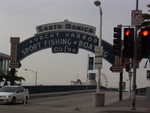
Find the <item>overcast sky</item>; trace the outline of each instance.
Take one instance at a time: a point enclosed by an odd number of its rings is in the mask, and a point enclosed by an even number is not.
[[[22,41],[32,36],[36,33],[35,28],[38,25],[54,22],[58,22],[67,19],[74,22],[77,22],[91,25],[96,27],[99,32],[99,12],[97,7],[93,5],[94,0],[0,0],[0,39],[1,37],[0,44],[0,52],[3,52],[9,55],[10,51],[10,37],[20,37]],[[22,71],[20,71],[20,75],[25,77],[28,83],[32,84],[35,78],[34,73],[28,72],[23,71],[24,68],[27,68],[38,71],[38,79],[39,84],[58,84],[58,82],[62,84],[69,83],[70,80],[73,80],[79,77],[84,81],[86,80],[87,66],[87,60],[88,54],[92,54],[86,51],[81,49],[78,55],[68,54],[52,54],[50,49],[46,49],[33,54],[26,58],[22,62]],[[113,27],[117,25],[117,24],[130,25],[131,17],[131,10],[135,9],[136,0],[102,0],[103,18],[103,39],[111,43],[112,43],[113,39]],[[139,8],[146,12],[148,11],[146,4],[150,3],[150,0],[139,0]],[[103,73],[107,75],[113,75],[107,70],[111,65],[104,61]]]

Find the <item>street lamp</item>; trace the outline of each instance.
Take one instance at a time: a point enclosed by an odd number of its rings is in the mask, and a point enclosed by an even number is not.
[[[99,74],[97,82],[97,92],[100,92],[101,76],[101,72],[102,64],[102,51],[103,53],[102,47],[102,43],[101,45],[102,41],[102,15],[103,15],[102,11],[101,2],[98,0],[97,0],[94,2],[95,6],[99,8],[100,18],[100,26],[99,31],[100,29],[99,34],[99,47],[101,51],[100,52],[101,57],[100,55],[101,66],[99,68]]]
[[[37,85],[37,71],[36,71],[29,69],[25,68],[24,70],[26,71],[30,71],[34,73],[35,73],[35,85]]]

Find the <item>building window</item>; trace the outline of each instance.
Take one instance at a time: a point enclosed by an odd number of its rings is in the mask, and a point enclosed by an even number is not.
[[[77,30],[81,30],[81,27],[79,26],[77,26]]]
[[[62,25],[58,25],[57,27],[58,29],[62,29]]]
[[[150,70],[147,70],[147,79],[150,80]]]
[[[47,31],[48,29],[48,27],[46,25],[44,28],[44,31]]]
[[[65,27],[67,29],[71,29],[71,24],[66,24]]]
[[[42,26],[38,26],[40,27],[37,27],[38,32],[42,32],[43,31]]]
[[[94,33],[93,29],[89,29],[89,32],[93,34]]]
[[[57,27],[58,26],[54,25],[54,29],[57,29]]]
[[[76,26],[74,25],[72,25],[72,29],[75,30],[76,30]]]
[[[53,26],[49,26],[49,30],[52,30],[53,28]]]

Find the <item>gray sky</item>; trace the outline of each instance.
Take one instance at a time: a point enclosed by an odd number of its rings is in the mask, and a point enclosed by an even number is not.
[[[28,38],[32,36],[36,33],[35,28],[37,25],[49,23],[62,21],[65,19],[72,21],[91,25],[97,27],[97,31],[99,31],[99,13],[98,8],[95,7],[93,3],[96,0],[0,0],[0,39],[1,37],[0,44],[0,52],[3,52],[9,54],[10,50],[10,36],[16,37],[20,37],[21,41]],[[22,61],[22,68],[27,68],[38,71],[38,76],[39,84],[43,84],[44,81],[46,85],[47,84],[57,84],[58,82],[62,84],[69,83],[70,80],[73,80],[79,77],[84,81],[86,80],[87,64],[87,54],[91,54],[84,50],[80,50],[79,55],[67,54],[52,54],[50,49],[46,49],[33,54]],[[130,19],[131,21],[130,13],[131,15],[131,10],[135,9],[135,4],[136,0],[102,0],[103,18],[103,39],[111,43],[113,40],[112,36],[113,32],[113,27],[117,25],[117,24],[130,25]],[[19,75],[26,77],[27,81],[26,82],[30,83],[34,81],[34,73],[30,72],[26,72],[22,70]],[[139,8],[145,12],[147,11],[146,4],[150,3],[150,0],[139,0]],[[107,70],[110,66],[105,60],[104,62],[103,73],[113,75]]]

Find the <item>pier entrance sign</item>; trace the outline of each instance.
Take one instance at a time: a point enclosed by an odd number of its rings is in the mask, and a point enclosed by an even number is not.
[[[33,36],[21,42],[19,37],[11,37],[11,56],[10,67],[13,68],[17,68],[20,66],[18,62],[19,62],[25,58],[26,57],[36,52],[45,49],[50,48],[52,49],[52,53],[70,53],[77,54],[79,50],[79,48],[84,49],[86,50],[94,53],[95,51],[95,47],[98,46],[98,39],[96,35],[95,36],[96,29],[95,27],[88,25],[79,23],[71,22],[67,20],[66,20],[62,22],[61,22],[46,24],[37,26],[36,29],[37,33]]]

